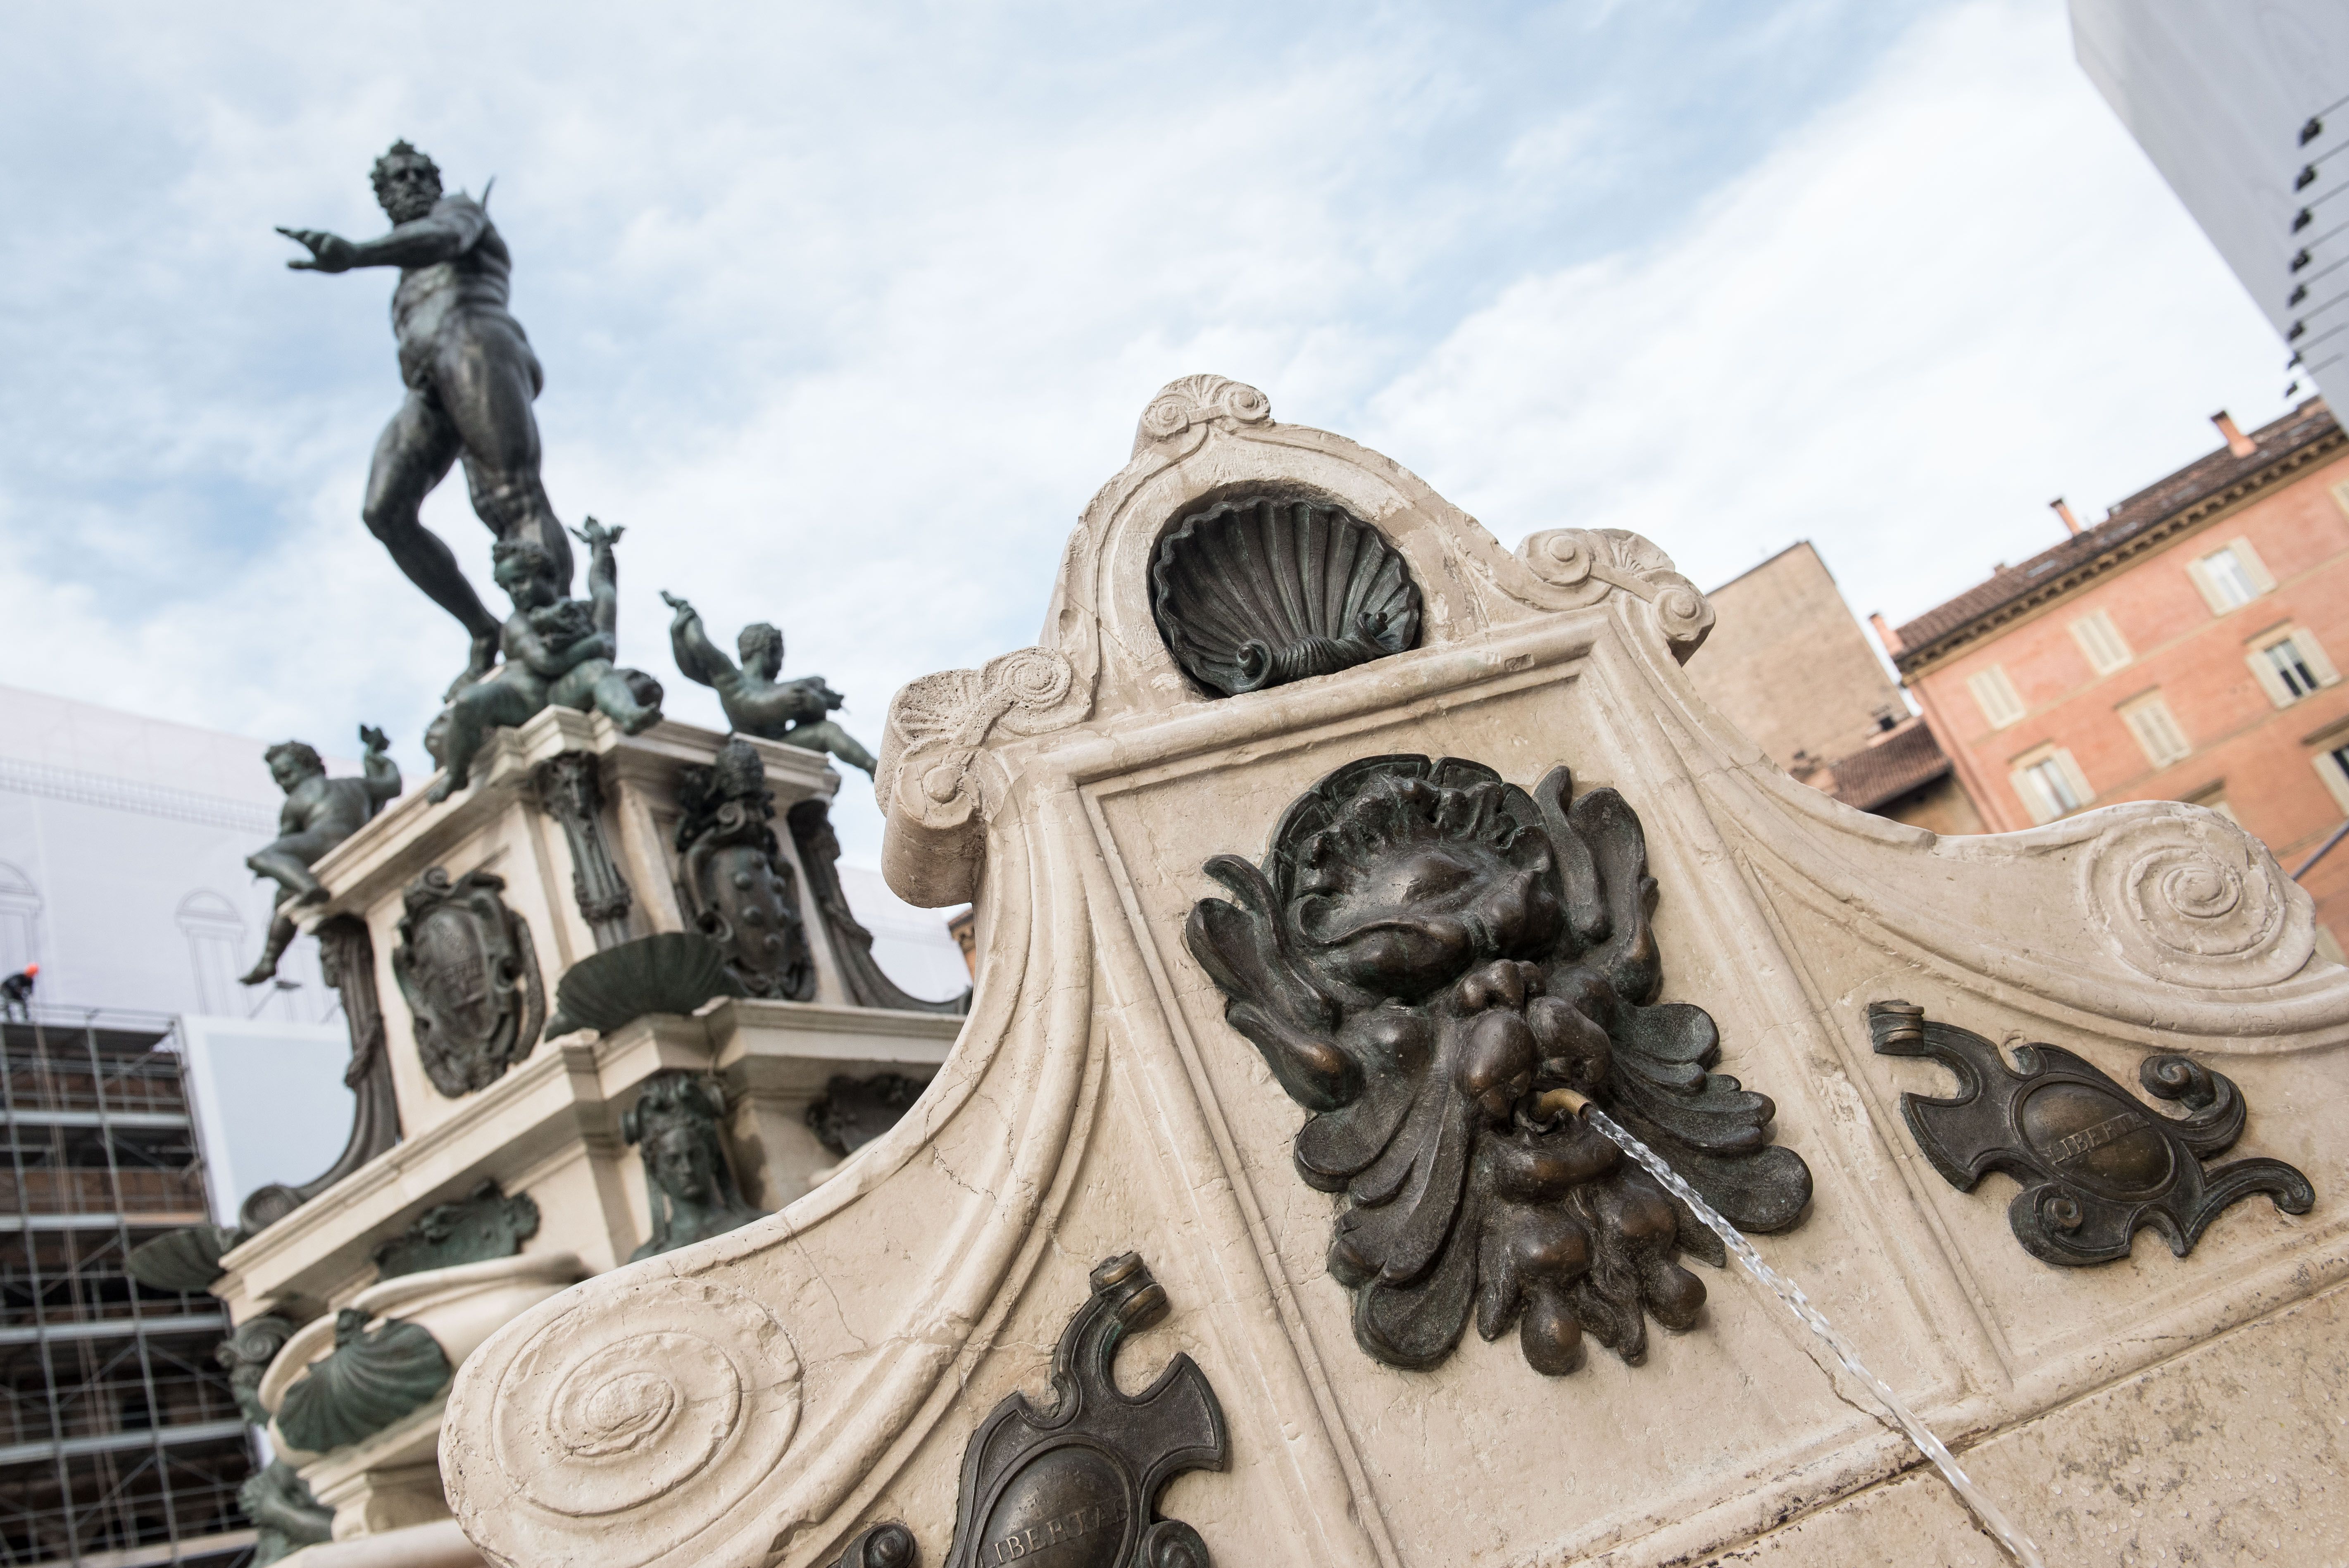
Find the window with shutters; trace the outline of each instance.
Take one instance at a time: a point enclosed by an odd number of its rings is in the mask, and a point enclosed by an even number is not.
[[[2026,710],[2002,666],[1992,665],[1969,677],[1966,683],[1992,729],[2004,728],[2023,717]]]
[[[2159,692],[2147,693],[2117,709],[2152,765],[2162,769],[2191,754],[2194,748]]]
[[[2108,674],[2132,662],[2133,653],[2105,612],[2099,611],[2076,618],[2069,624],[2072,634],[2097,676]]]
[[[2349,814],[2349,745],[2337,745],[2319,752],[2313,758],[2315,769],[2344,814]]]
[[[2276,707],[2288,707],[2323,688],[2336,684],[2340,678],[2321,645],[2308,629],[2287,624],[2261,634],[2248,645],[2247,660],[2256,680]]]
[[[2250,603],[2273,588],[2275,584],[2247,538],[2238,538],[2221,549],[2203,554],[2189,562],[2189,573],[2214,614],[2223,614]]]
[[[2011,777],[2018,795],[2037,823],[2048,822],[2079,810],[2094,800],[2094,793],[2069,750],[2050,744],[2016,758]]]

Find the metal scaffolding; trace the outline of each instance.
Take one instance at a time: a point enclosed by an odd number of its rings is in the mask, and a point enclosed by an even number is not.
[[[28,1022],[0,1024],[0,1130],[8,1140],[0,1194],[0,1564],[128,1568],[180,1562],[243,1568],[254,1539],[235,1492],[254,1467],[253,1441],[212,1353],[229,1326],[217,1299],[154,1290],[129,1278],[125,1263],[131,1247],[171,1229],[212,1222],[174,1021],[160,1015],[43,1009]]]

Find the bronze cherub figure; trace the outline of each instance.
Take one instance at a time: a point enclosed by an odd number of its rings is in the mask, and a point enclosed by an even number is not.
[[[676,612],[671,627],[673,653],[679,670],[690,679],[716,689],[730,725],[736,732],[827,753],[872,776],[876,765],[874,756],[827,715],[846,701],[817,675],[779,681],[784,649],[781,631],[771,624],[756,623],[744,627],[737,639],[742,665],[739,667],[712,643],[698,612],[685,600],[664,591],[662,597]]]
[[[388,740],[381,729],[362,726],[358,733],[365,748],[361,777],[329,779],[318,752],[305,742],[291,740],[271,747],[266,754],[267,766],[287,798],[281,810],[280,837],[247,858],[248,868],[279,884],[264,948],[254,967],[241,978],[241,985],[257,985],[274,976],[283,955],[297,933],[289,907],[323,900],[327,893],[309,868],[366,823],[402,791],[401,773],[388,754]]]

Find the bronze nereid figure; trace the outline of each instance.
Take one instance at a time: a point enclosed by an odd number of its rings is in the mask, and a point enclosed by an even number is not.
[[[742,663],[739,668],[711,641],[698,612],[685,600],[664,591],[662,597],[676,612],[671,627],[673,653],[679,670],[690,679],[716,689],[730,727],[740,733],[829,754],[871,776],[876,765],[874,756],[827,715],[846,700],[816,675],[779,681],[784,647],[781,631],[771,624],[759,623],[743,627],[737,640]]]

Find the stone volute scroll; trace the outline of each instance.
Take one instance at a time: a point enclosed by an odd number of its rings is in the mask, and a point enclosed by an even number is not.
[[[444,867],[429,867],[407,889],[390,966],[412,1014],[416,1044],[428,1075],[438,1092],[451,1099],[487,1087],[532,1050],[546,1020],[543,987],[528,925],[502,902],[503,879],[476,869],[452,880]]]
[[[1288,1096],[1313,1114],[1295,1139],[1294,1165],[1307,1183],[1341,1197],[1327,1265],[1354,1295],[1353,1334],[1365,1352],[1393,1366],[1424,1369],[1447,1358],[1471,1317],[1487,1341],[1516,1324],[1527,1364],[1553,1376],[1579,1367],[1585,1331],[1631,1363],[1644,1357],[1648,1315],[1676,1330],[1694,1325],[1705,1288],[1675,1262],[1682,1250],[1721,1266],[1723,1245],[1578,1112],[1595,1101],[1656,1149],[1717,1209],[1747,1232],[1779,1232],[1798,1222],[1813,1184],[1801,1156],[1769,1142],[1774,1103],[1717,1072],[1719,1035],[1702,1008],[1657,1001],[1663,969],[1648,915],[1656,897],[1638,816],[1611,788],[1574,798],[1570,774],[1558,767],[1528,793],[1474,761],[1382,755],[1343,766],[1288,808],[1261,868],[1224,854],[1205,868],[1237,899],[1200,901],[1185,930],[1188,948],[1227,996],[1226,1019],[1258,1049]]]
[[[1992,1042],[1957,1026],[1928,1021],[1913,1004],[1889,1000],[1870,1006],[1869,1021],[1878,1053],[1935,1059],[1957,1075],[1960,1092],[1948,1099],[1905,1093],[1901,1111],[1922,1153],[1951,1185],[1969,1192],[1992,1171],[2005,1173],[2023,1184],[2008,1208],[2011,1227],[2024,1248],[2045,1263],[2075,1268],[2127,1258],[2137,1229],[2153,1228],[2182,1259],[2223,1210],[2254,1194],[2267,1194],[2282,1213],[2306,1214],[2315,1201],[2306,1175],[2277,1159],[2252,1158],[2206,1167],[2201,1161],[2231,1149],[2243,1131],[2249,1110],[2235,1083],[2181,1055],[2165,1054],[2144,1057],[2137,1076],[2147,1093],[2185,1106],[2187,1116],[2170,1119],[2143,1107],[2107,1076],[2073,1053],[2044,1043],[2017,1046],[2013,1068]]]

